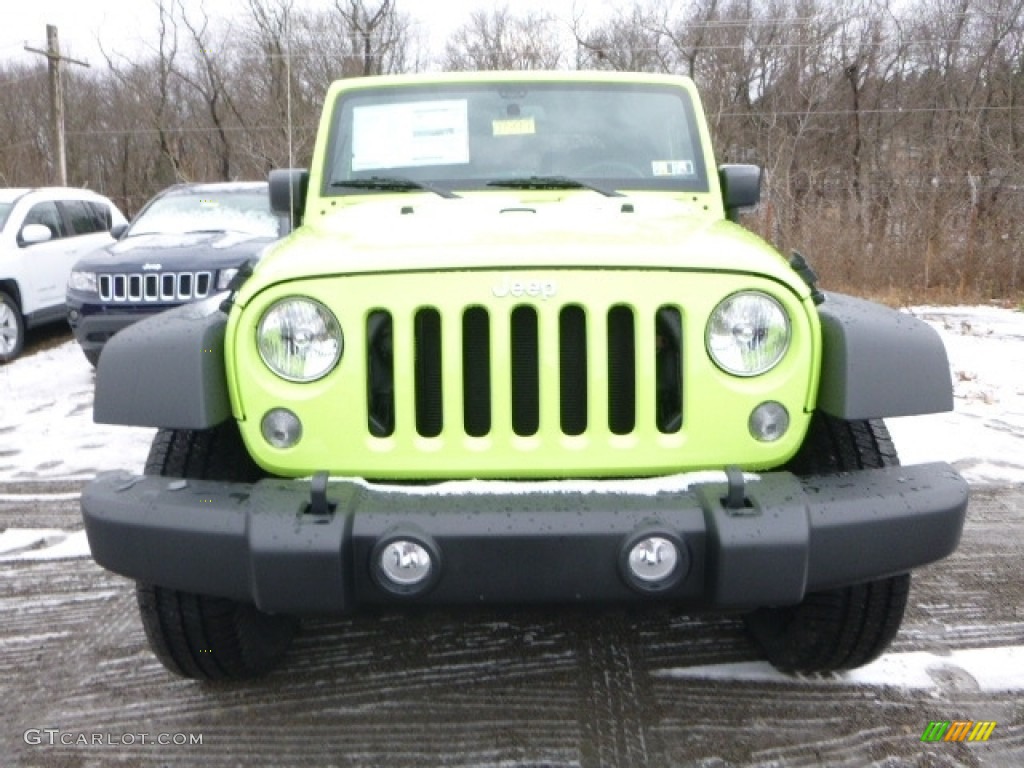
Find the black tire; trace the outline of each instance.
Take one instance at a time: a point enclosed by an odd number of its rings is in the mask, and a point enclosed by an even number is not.
[[[18,303],[6,292],[0,291],[0,364],[10,362],[19,356],[23,350],[25,338],[25,323]]]
[[[772,664],[783,671],[805,673],[847,670],[866,664],[878,657],[889,645],[899,629],[909,593],[910,575],[906,573],[866,583],[810,594],[798,605],[760,608],[744,617],[747,628]],[[799,476],[898,465],[898,457],[885,425],[880,420],[844,421],[822,414],[815,414],[803,446],[786,468]]]
[[[203,680],[247,679],[264,675],[280,663],[289,648],[298,625],[295,617],[267,614],[252,605],[225,598],[191,593],[139,582],[136,589],[141,620],[151,648],[166,669],[184,677]],[[155,436],[145,468],[146,474],[185,478],[245,482],[252,482],[266,476],[246,452],[235,422],[229,421],[207,431],[161,430]]]

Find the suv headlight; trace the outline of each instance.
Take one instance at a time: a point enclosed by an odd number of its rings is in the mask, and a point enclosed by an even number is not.
[[[227,290],[231,281],[238,272],[238,268],[228,268],[219,270],[217,278],[216,287],[217,292]]]
[[[329,309],[312,299],[293,297],[277,301],[264,313],[257,330],[257,343],[261,358],[271,371],[288,381],[309,382],[322,378],[334,368],[341,356],[343,348],[343,336],[337,319]]]
[[[97,280],[96,273],[81,271],[72,271],[70,274],[68,284],[69,289],[86,292],[97,292]]]
[[[775,367],[787,351],[791,336],[790,322],[785,310],[778,301],[766,294],[753,291],[736,293],[722,301],[711,314],[706,331],[706,344],[709,355],[716,365],[726,372],[738,376],[748,377],[765,373]]]

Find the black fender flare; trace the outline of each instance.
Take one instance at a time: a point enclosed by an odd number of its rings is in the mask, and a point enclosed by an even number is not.
[[[220,308],[224,294],[166,311],[122,329],[105,344],[97,366],[94,405],[94,422],[101,423],[179,429],[208,429],[232,416],[225,371],[224,341],[227,316]]]
[[[953,407],[952,381],[945,347],[939,334],[925,322],[909,314],[858,298],[829,292],[825,301],[818,307],[822,337],[822,364],[817,403],[819,409],[833,416],[847,420],[905,416],[951,411]]]

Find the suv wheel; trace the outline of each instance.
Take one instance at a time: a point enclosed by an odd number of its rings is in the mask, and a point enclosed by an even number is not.
[[[137,599],[143,626],[152,651],[166,668],[181,676],[204,680],[245,679],[265,674],[278,664],[289,648],[298,624],[294,617],[267,614],[252,605],[225,598],[196,594],[139,582],[137,586]],[[235,422],[229,419],[226,423],[208,430],[160,430],[155,436],[145,468],[146,473],[171,477],[242,482],[254,482],[265,475],[246,452]]]
[[[10,362],[20,354],[23,348],[25,337],[25,326],[21,311],[17,303],[8,293],[0,291],[0,363]]]
[[[899,575],[852,586],[808,594],[799,605],[760,608],[744,617],[747,627],[772,664],[783,671],[810,673],[852,669],[874,660],[889,646],[901,623],[909,591],[910,574]],[[845,421],[822,414],[815,414],[803,446],[786,468],[799,476],[898,465],[898,458],[887,430],[881,420]]]

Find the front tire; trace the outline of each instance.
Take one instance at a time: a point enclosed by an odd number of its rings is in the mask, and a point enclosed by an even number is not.
[[[166,669],[184,677],[202,680],[249,679],[265,674],[279,664],[289,648],[298,624],[294,617],[267,614],[252,605],[225,598],[199,594],[138,582],[136,588],[140,617],[151,648]],[[245,450],[236,423],[230,420],[209,430],[159,430],[154,439],[145,469],[146,474],[183,478],[253,483],[265,475]]]
[[[878,657],[889,645],[899,629],[909,593],[910,575],[905,573],[856,585],[807,594],[799,605],[760,608],[744,617],[746,626],[772,664],[783,671],[809,673],[848,670],[868,663]],[[811,475],[899,465],[899,460],[886,427],[881,420],[844,421],[818,412],[813,418],[803,446],[786,468],[798,475]]]
[[[25,323],[20,308],[15,300],[7,293],[0,290],[0,364],[10,362],[19,356],[23,349],[25,338]]]

